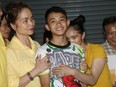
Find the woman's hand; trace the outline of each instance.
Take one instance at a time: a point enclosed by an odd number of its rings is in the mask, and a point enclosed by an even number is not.
[[[75,69],[70,67],[66,65],[61,65],[58,67],[56,67],[52,69],[53,74],[60,74],[62,76],[74,75],[75,71]]]
[[[35,68],[38,72],[39,73],[44,72],[42,71],[46,71],[45,70],[50,68],[50,63],[48,61],[48,57],[46,56],[43,58],[42,59],[40,54],[36,59]]]

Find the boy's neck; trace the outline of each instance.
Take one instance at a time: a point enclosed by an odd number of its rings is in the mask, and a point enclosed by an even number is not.
[[[54,39],[54,37],[49,41],[52,43],[56,45],[63,46],[67,44],[68,42],[69,41],[65,38],[67,37],[55,37]]]

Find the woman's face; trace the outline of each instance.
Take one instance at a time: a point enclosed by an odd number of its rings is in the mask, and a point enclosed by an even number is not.
[[[4,39],[8,39],[10,32],[10,27],[9,29],[5,16],[1,22],[1,28],[0,28],[2,35]]]
[[[83,41],[84,43],[84,38],[85,34],[80,34],[79,31],[75,30],[73,27],[69,27],[66,33],[67,39],[71,42],[81,45],[82,45]]]
[[[34,32],[35,22],[33,18],[32,13],[30,10],[30,9],[27,8],[23,8],[19,14],[18,15],[16,22],[13,24],[11,22],[11,27],[16,31],[16,35],[32,35]]]

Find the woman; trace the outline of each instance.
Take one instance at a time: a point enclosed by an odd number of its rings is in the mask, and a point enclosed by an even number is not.
[[[6,15],[3,11],[3,15],[1,17],[1,23],[0,28],[1,32],[5,45],[6,46],[7,46],[9,42],[8,38],[9,38],[10,31],[10,27],[9,27],[6,19]]]
[[[1,28],[0,31],[0,87],[8,87],[8,80],[7,76],[8,78],[7,74],[7,70],[6,61],[7,63],[6,58],[6,46],[5,46],[1,32]],[[0,27],[1,25],[1,17],[3,14],[1,7],[1,1],[0,4]]]
[[[72,68],[65,65],[63,65],[60,67],[54,69],[53,72],[56,74],[66,75],[70,75],[70,74],[75,76],[75,78],[76,78],[84,83],[88,85],[88,87],[111,87],[111,84],[109,71],[107,63],[107,59],[106,54],[103,47],[101,45],[97,44],[85,43],[84,41],[85,35],[85,31],[83,25],[85,21],[85,20],[84,16],[80,15],[80,16],[72,21],[71,22],[68,29],[66,33],[66,35],[69,41],[73,42],[82,46],[84,50],[85,54],[85,58],[88,65],[88,69],[86,74],[81,73],[77,70]]]
[[[36,50],[41,46],[35,41],[31,39],[29,35],[32,35],[34,33],[35,21],[34,21],[31,8],[29,7],[25,4],[21,2],[17,3],[12,3],[8,5],[7,5],[6,9],[8,13],[8,18],[10,25],[12,28],[16,33],[9,44],[7,48],[7,55],[8,67],[8,71],[9,87],[41,87],[40,83],[39,78],[37,75],[45,70],[49,68],[50,64],[46,62],[46,57],[42,59],[41,60],[41,56],[37,57],[39,58],[34,58],[36,57],[35,52],[36,54]]]

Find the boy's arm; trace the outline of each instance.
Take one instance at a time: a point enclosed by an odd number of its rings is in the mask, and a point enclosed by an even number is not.
[[[50,78],[49,74],[44,74],[46,75],[41,75],[40,78],[41,87],[50,87]]]
[[[50,77],[49,72],[50,72],[48,68],[47,70],[46,70],[38,75],[40,77],[40,81],[41,87],[50,87]],[[41,56],[43,59],[46,55],[45,49],[40,49],[42,48],[38,49],[37,54],[36,52],[36,56],[41,55]]]

